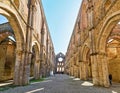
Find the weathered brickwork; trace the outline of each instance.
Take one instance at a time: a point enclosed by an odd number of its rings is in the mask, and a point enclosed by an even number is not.
[[[113,81],[118,82],[120,82],[120,76],[119,70],[120,66],[119,63],[120,59],[118,55],[119,55],[119,43],[120,38],[119,31],[120,31],[119,26],[116,30],[116,28],[120,21],[120,8],[119,3],[120,5],[120,0],[83,0],[81,6],[75,25],[68,48],[66,55],[66,66],[65,64],[66,69],[66,73],[68,73],[73,76],[78,77],[84,80],[92,79],[94,84],[106,87],[108,87],[110,86],[109,81],[109,77],[108,79],[109,74],[112,74],[113,78]]]
[[[0,67],[0,71],[4,71],[7,74],[3,75],[2,76],[2,72],[0,75],[0,80],[5,80],[7,79],[8,76],[10,76],[10,79],[13,78],[14,80],[14,84],[17,85],[25,85],[29,83],[29,77],[30,75],[37,79],[41,77],[48,76],[51,70],[54,70],[54,57],[55,59],[54,49],[52,41],[47,24],[43,9],[41,2],[41,0],[0,0],[0,14],[7,18],[11,27],[13,31],[14,32],[8,35],[13,35],[16,41],[15,42],[15,48],[13,44],[13,46],[14,48],[7,46],[9,50],[8,49],[7,56],[8,58],[6,61],[5,57],[2,55],[0,55],[0,61],[4,59],[5,59],[4,62],[1,62]],[[5,63],[7,61],[9,60],[8,64],[6,66],[10,64],[10,66],[12,66],[10,70],[8,69],[9,70],[6,69],[7,72],[8,70],[8,73],[11,69],[11,73],[9,73],[10,75],[5,71]],[[4,32],[0,33],[1,36],[6,37],[8,33],[5,32],[7,31],[2,31]],[[0,50],[0,54],[4,53],[2,52],[6,53],[5,50]],[[4,40],[5,38],[0,37],[0,42]],[[4,48],[5,45],[3,46],[0,44],[1,49]],[[12,56],[13,52],[15,53],[13,58]],[[6,75],[6,79],[5,78],[5,76]]]

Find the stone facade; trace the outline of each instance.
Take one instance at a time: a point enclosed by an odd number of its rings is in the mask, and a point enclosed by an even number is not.
[[[109,74],[112,74],[113,78],[113,81],[120,82],[120,78],[119,67],[120,69],[119,60],[119,44],[120,36],[118,32],[120,31],[119,26],[118,27],[120,20],[120,8],[119,3],[120,5],[120,0],[83,0],[79,12],[75,25],[71,38],[67,51],[66,56],[66,66],[65,64],[66,72],[70,75],[80,78],[84,80],[92,79],[94,85],[98,85],[106,87],[108,87],[110,86],[109,81],[109,77],[108,79]]]
[[[65,55],[64,54],[60,52],[60,53],[57,54],[55,58],[56,59],[55,62],[55,73],[58,74],[64,74],[64,70],[65,60]]]
[[[0,14],[4,16],[8,19],[10,25],[13,31],[14,37],[15,37],[15,61],[13,61],[14,65],[13,73],[12,73],[15,85],[25,85],[29,83],[29,79],[30,73],[34,76],[35,79],[37,79],[41,77],[48,76],[51,70],[53,70],[54,66],[54,57],[55,59],[54,49],[52,41],[47,24],[43,9],[41,2],[41,0],[0,0]],[[0,68],[1,69],[5,68],[4,67],[4,65]],[[4,30],[1,34],[2,35],[4,34]],[[3,47],[1,44],[0,47],[4,48]],[[6,56],[10,56],[11,53]],[[2,40],[5,38],[1,38]],[[10,49],[14,49],[14,48],[10,48]],[[6,36],[6,35],[7,34],[3,35]],[[0,51],[1,53],[2,51],[2,50]]]

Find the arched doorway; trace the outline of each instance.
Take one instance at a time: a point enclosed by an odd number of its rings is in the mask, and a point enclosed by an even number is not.
[[[8,21],[4,16],[0,15],[0,20],[1,18],[0,25],[0,50],[1,48],[0,53],[0,73],[1,71],[0,76],[0,81],[5,81],[11,79],[13,79],[15,64],[15,54],[16,42],[15,38],[14,33]]]
[[[22,27],[21,26],[21,22],[18,16],[16,15],[18,14],[7,5],[3,3],[1,3],[0,6],[0,14],[5,17],[6,17],[6,18],[8,21],[10,25],[13,30],[13,31],[15,38],[16,42],[15,53],[16,53],[15,58],[15,62],[14,77],[14,84],[19,85],[21,85],[23,82],[23,78],[21,78],[23,75],[23,68],[24,70],[23,66],[24,62],[23,63],[24,59],[24,51],[23,53],[25,46],[24,47],[25,43],[25,38],[24,40],[25,36],[24,38],[25,34],[22,32],[24,31]],[[6,66],[7,68],[7,65]]]
[[[32,76],[33,78],[34,72],[34,66],[36,58],[35,50],[35,46],[33,46],[32,49],[31,61],[30,66],[30,78]]]
[[[98,55],[97,55],[99,66],[98,73],[100,73],[99,76],[100,85],[102,85],[108,87],[109,85],[109,80],[108,76],[111,72],[112,73],[112,71],[110,71],[110,69],[113,70],[115,68],[111,66],[109,65],[112,63],[115,65],[116,63],[117,62],[110,62],[110,58],[112,58],[116,57],[115,55],[113,52],[115,52],[117,50],[115,46],[113,45],[112,45],[112,42],[118,44],[118,40],[115,40],[117,39],[110,37],[113,35],[113,37],[115,36],[116,37],[115,35],[116,31],[114,31],[114,30],[118,23],[120,19],[120,11],[119,11],[117,12],[116,12],[111,15],[105,20],[104,24],[101,29],[98,37],[96,45],[97,45],[96,48],[98,52]],[[112,50],[112,54],[114,54],[114,55],[111,55],[110,57],[111,50]],[[110,48],[108,47],[111,46],[115,48]],[[112,67],[112,68],[109,69],[109,67]],[[113,60],[116,61],[118,60]],[[117,70],[119,70],[118,68]],[[115,72],[114,73],[115,75]],[[114,35],[113,34],[114,33]]]
[[[90,47],[89,49],[88,45],[84,45],[82,52],[83,56],[82,57],[83,61],[83,65],[82,69],[83,67],[83,72],[80,72],[84,74],[84,77],[82,77],[86,80],[91,80],[92,78],[92,66],[90,56]]]
[[[40,54],[39,56],[40,53],[37,43],[34,42],[32,46],[32,54],[30,66],[30,76],[32,76],[36,79],[39,79],[40,77]]]
[[[120,83],[120,33],[119,35],[120,31],[120,24],[119,23],[117,24],[116,25],[113,29],[109,36],[107,44],[107,48],[106,46],[107,50],[106,49],[107,52],[108,66],[108,73],[112,75],[112,78],[113,82],[117,82]]]

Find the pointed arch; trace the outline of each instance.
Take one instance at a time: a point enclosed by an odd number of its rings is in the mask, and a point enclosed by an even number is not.
[[[106,44],[111,33],[113,29],[119,21],[120,19],[120,11],[118,10],[119,11],[115,12],[110,15],[105,19],[103,24],[100,30],[96,43],[97,58],[98,59],[97,62],[99,64],[98,69],[98,76],[102,76],[103,77],[99,77],[99,81],[100,85],[107,87],[109,87],[109,82],[108,73],[109,75],[108,70],[108,65],[107,61],[108,63],[107,56],[107,51],[106,53],[107,49],[107,44]]]
[[[83,53],[82,51],[83,56],[83,60],[86,61],[87,61],[87,56],[90,51],[90,49],[86,44],[83,49]]]
[[[40,48],[39,44],[35,41],[32,43],[32,51],[31,64],[31,71],[33,72],[31,72],[33,75],[35,79],[39,79],[40,75],[40,49],[38,48]]]
[[[21,50],[22,50],[24,41],[25,41],[25,37],[24,30],[21,24],[22,24],[20,19],[17,15],[16,11],[11,8],[8,6],[0,2],[0,14],[6,17],[8,20],[14,32],[16,39],[17,43],[16,41],[17,45],[16,43],[18,49],[19,48]]]
[[[120,18],[120,11],[116,11],[118,12],[113,13],[107,18],[103,24],[103,25],[98,36],[98,38],[96,44],[96,49],[99,49],[97,51],[101,50],[101,52],[105,52],[106,50],[106,43],[111,32],[118,22],[119,22]]]
[[[25,68],[23,68],[25,51],[25,29],[22,27],[23,25],[22,21],[18,13],[17,12],[17,11],[10,7],[11,6],[4,3],[0,2],[0,14],[6,17],[8,20],[13,30],[16,40],[16,50],[15,48],[16,52],[15,64],[14,75],[14,84],[17,85],[22,85],[23,83],[23,77],[21,79],[20,76],[23,76],[23,70]]]

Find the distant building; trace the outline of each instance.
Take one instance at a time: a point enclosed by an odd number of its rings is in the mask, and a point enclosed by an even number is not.
[[[64,54],[60,52],[60,54],[59,52],[56,56],[56,60],[55,73],[59,74],[63,74],[64,72],[65,59],[65,55]]]

